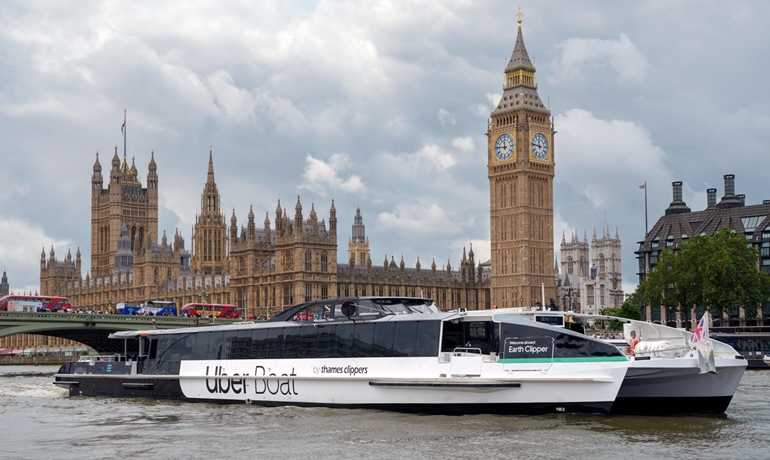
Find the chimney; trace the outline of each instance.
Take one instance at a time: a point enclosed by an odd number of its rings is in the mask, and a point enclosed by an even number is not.
[[[721,200],[717,205],[718,208],[723,209],[743,206],[743,204],[738,196],[735,195],[735,175],[731,174],[726,174],[728,175],[724,175],[725,193]]]
[[[770,204],[770,200],[763,200],[763,204]]]
[[[676,181],[672,183],[673,189],[673,200],[670,205],[665,212],[666,215],[691,212],[690,208],[686,206],[685,202],[682,199],[682,181]]]
[[[725,193],[726,197],[727,196],[735,195],[735,175],[731,174],[727,174],[729,175],[724,175]]]
[[[707,209],[711,209],[715,208],[717,203],[716,198],[717,189],[715,188],[710,188],[708,189],[707,190]]]
[[[741,203],[741,206],[745,206],[745,199],[746,195],[744,194],[738,194],[737,196]]]

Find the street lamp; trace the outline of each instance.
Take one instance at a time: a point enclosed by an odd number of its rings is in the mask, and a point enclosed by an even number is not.
[[[203,308],[204,314],[208,314],[206,310],[206,305],[209,301],[209,295],[203,290],[199,296],[199,302],[203,304]],[[213,321],[213,309],[212,311],[212,315],[211,316]]]

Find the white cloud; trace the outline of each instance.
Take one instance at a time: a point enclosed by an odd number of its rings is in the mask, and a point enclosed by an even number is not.
[[[465,137],[461,138],[456,138],[452,140],[452,145],[463,152],[469,152],[473,151],[474,147],[474,143],[471,137]]]
[[[347,179],[341,179],[340,175],[343,171],[349,168],[350,162],[348,155],[343,153],[332,154],[328,162],[315,158],[308,154],[306,157],[306,164],[303,175],[304,181],[299,187],[299,189],[307,189],[321,196],[325,196],[330,191],[338,191],[346,193],[362,193],[366,191],[366,186],[360,176],[352,174],[348,175]]]
[[[437,117],[442,127],[447,127],[447,125],[455,125],[456,121],[454,117],[447,110],[440,108],[438,112]]]
[[[662,186],[672,178],[671,174],[664,162],[666,155],[662,149],[653,143],[649,132],[632,121],[618,120],[605,121],[597,118],[591,113],[577,108],[555,116],[555,125],[558,131],[558,150],[556,160],[560,171],[566,171],[570,173],[557,175],[555,180],[569,184],[592,204],[593,208],[605,210],[618,203],[625,196],[618,191],[635,189],[645,181],[652,182]]]
[[[640,49],[634,45],[626,34],[621,33],[617,40],[571,38],[557,45],[561,50],[561,58],[557,61],[553,61],[552,66],[556,75],[548,78],[551,82],[581,80],[585,78],[585,73],[590,69],[602,69],[609,66],[617,73],[621,81],[643,82],[650,70],[650,66],[647,59]]]
[[[386,153],[382,154],[382,158],[387,166],[394,171],[401,171],[405,174],[414,175],[422,175],[429,171],[438,172],[445,171],[453,166],[457,163],[456,159],[449,153],[443,150],[438,146],[434,144],[429,144],[424,146],[416,152],[395,155],[390,153]]]
[[[392,212],[384,212],[379,214],[375,220],[379,231],[387,231],[392,230],[404,235],[441,235],[456,234],[461,232],[463,225],[452,221],[445,211],[435,203],[426,206],[419,203],[395,206]]]
[[[60,261],[64,259],[70,246],[70,241],[57,240],[45,234],[44,230],[35,225],[23,220],[1,216],[0,221],[0,235],[4,235],[0,240],[0,259],[3,265],[8,271],[12,290],[23,289],[38,289],[38,286],[30,285],[20,287],[14,284],[14,279],[21,280],[39,279],[39,264],[41,248],[45,250],[46,258],[48,258],[52,245],[56,253],[56,258]],[[78,248],[71,248],[73,261]]]

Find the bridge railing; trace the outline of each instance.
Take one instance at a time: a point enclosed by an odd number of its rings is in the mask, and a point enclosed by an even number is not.
[[[0,321],[47,322],[70,322],[75,323],[88,321],[100,324],[156,324],[160,329],[164,325],[179,327],[184,326],[192,327],[197,326],[221,324],[230,324],[244,320],[236,320],[220,318],[193,318],[185,317],[163,316],[124,315],[102,314],[72,313],[46,312],[18,312],[0,311]]]

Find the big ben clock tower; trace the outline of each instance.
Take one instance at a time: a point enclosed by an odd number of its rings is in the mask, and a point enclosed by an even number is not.
[[[534,307],[541,299],[543,286],[546,302],[555,297],[554,276],[553,221],[554,133],[550,110],[542,102],[537,92],[535,69],[527,53],[522,34],[520,10],[518,16],[518,34],[511,58],[505,69],[505,79],[502,98],[491,112],[488,130],[488,176],[490,183],[491,277],[491,303],[499,308],[520,307]]]

